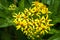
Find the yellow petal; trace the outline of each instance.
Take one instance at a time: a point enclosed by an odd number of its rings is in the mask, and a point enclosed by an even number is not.
[[[46,33],[49,33],[47,32],[49,31],[45,30]]]
[[[18,28],[16,30],[20,29],[21,26],[19,25],[15,27]]]

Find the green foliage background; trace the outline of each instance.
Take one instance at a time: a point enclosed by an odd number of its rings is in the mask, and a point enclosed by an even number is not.
[[[25,35],[19,30],[17,31],[12,21],[13,17],[12,16],[12,12],[14,11],[9,11],[8,8],[9,5],[12,4],[12,3],[17,5],[17,9],[13,12],[17,12],[18,14],[19,11],[23,11],[25,7],[26,8],[29,8],[30,7],[32,2],[36,0],[0,0],[0,40],[30,40],[32,39],[28,39],[26,35]],[[53,20],[52,23],[55,24],[51,29],[51,31],[49,32],[50,33],[43,36],[42,37],[42,38],[38,40],[60,40],[60,0],[39,0],[39,1],[44,3],[46,6],[47,4],[47,6],[52,13],[50,16],[51,19]]]

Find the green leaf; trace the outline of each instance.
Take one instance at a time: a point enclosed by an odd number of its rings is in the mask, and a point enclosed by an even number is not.
[[[58,33],[48,39],[49,40],[60,40],[60,33]]]
[[[7,27],[13,25],[12,22],[11,17],[12,19],[11,15],[12,17],[12,13],[9,12],[6,6],[5,8],[1,3],[0,5],[0,28],[5,27]]]
[[[24,9],[24,0],[20,0],[18,6],[20,11],[23,11]]]
[[[59,11],[60,13],[59,7],[60,3],[59,0],[53,0],[55,1],[51,2],[50,7],[49,7],[52,12],[51,18],[53,19],[53,23],[56,24],[56,23],[60,22],[59,20],[60,20],[59,16],[60,18],[60,14]]]
[[[55,29],[52,28],[49,32],[49,34],[54,34],[59,33],[59,31]]]
[[[7,27],[13,25],[12,20],[11,20],[7,18],[0,18],[0,28]]]
[[[27,0],[28,1],[25,0],[24,5],[25,8],[30,8],[31,6],[32,1],[30,0],[31,1]]]
[[[8,7],[8,1],[6,0],[0,0],[0,2],[3,6]]]

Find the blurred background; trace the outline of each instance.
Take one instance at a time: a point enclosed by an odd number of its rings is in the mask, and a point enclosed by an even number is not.
[[[24,34],[23,33],[21,30],[16,30],[15,26],[12,21],[13,19],[12,15],[14,11],[15,12],[18,13],[19,11],[23,11],[25,7],[26,8],[32,7],[31,6],[32,2],[36,0],[0,0],[0,40],[30,40],[32,39],[28,39],[26,35]],[[49,15],[50,17],[53,21],[51,23],[55,24],[54,25],[51,29],[51,31],[49,32],[50,33],[43,36],[42,37],[42,38],[38,40],[60,40],[60,0],[37,0],[40,2],[44,3],[49,9],[49,10],[53,13]],[[15,4],[17,6],[16,10],[8,10],[10,4]],[[37,40],[37,39],[36,38],[36,40]]]

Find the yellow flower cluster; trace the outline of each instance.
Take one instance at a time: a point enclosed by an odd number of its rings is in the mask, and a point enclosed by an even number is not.
[[[41,34],[49,33],[47,32],[50,31],[50,26],[53,26],[53,24],[50,24],[50,21],[53,21],[50,19],[49,18],[48,14],[52,12],[48,11],[48,8],[46,7],[47,6],[42,3],[37,2],[39,1],[35,1],[34,3],[33,1],[32,7],[28,9],[26,7],[24,11],[25,12],[19,12],[18,14],[14,13],[16,14],[12,16],[15,18],[13,22],[16,24],[17,31],[18,29],[22,29],[20,30],[27,35],[29,37],[33,39],[36,37],[40,37]]]
[[[16,9],[16,5],[12,4],[11,4],[8,9],[9,10],[15,10]]]

